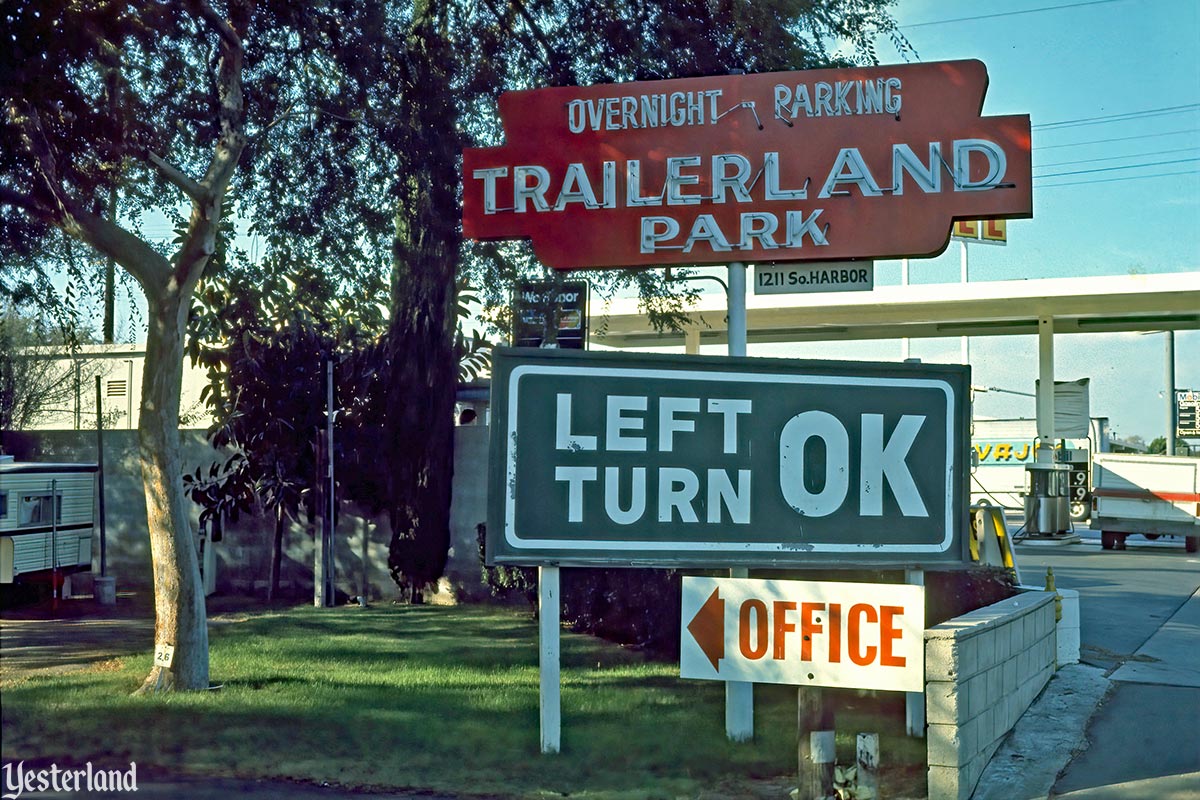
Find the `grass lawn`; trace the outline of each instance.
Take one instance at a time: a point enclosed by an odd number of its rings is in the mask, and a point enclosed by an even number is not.
[[[368,609],[295,609],[222,615],[211,625],[211,677],[221,691],[135,698],[130,695],[150,668],[151,654],[113,660],[86,671],[8,680],[2,684],[3,761],[32,759],[103,765],[137,762],[140,769],[179,774],[288,778],[356,787],[405,788],[501,797],[676,798],[720,790],[715,796],[748,797],[756,782],[777,777],[782,787],[796,767],[795,689],[777,686],[756,687],[756,741],[746,746],[727,743],[723,729],[723,686],[716,682],[679,680],[677,664],[646,661],[640,654],[585,636],[563,632],[563,753],[539,756],[536,626],[527,613],[502,607],[381,607]],[[838,707],[839,761],[852,762],[855,731],[874,730],[882,734],[882,761],[900,766],[883,775],[888,796],[919,796],[924,790],[924,742],[903,737],[903,696],[829,692]]]

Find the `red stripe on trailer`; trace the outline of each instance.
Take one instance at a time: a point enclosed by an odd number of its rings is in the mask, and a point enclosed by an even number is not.
[[[1093,489],[1093,497],[1107,497],[1127,499],[1159,499],[1171,502],[1200,502],[1200,493],[1155,491],[1149,490],[1103,489]]]

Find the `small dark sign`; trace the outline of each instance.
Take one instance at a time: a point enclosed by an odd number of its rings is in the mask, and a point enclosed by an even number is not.
[[[588,285],[587,281],[567,281],[562,283],[548,282],[522,282],[514,298],[514,315],[513,344],[522,347],[556,347],[562,349],[586,349],[588,316],[587,311]]]

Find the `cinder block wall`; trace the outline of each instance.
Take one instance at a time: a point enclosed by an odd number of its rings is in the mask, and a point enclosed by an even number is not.
[[[1000,742],[1043,689],[1055,669],[1056,647],[1054,594],[1044,592],[1029,592],[969,613],[925,631],[928,780],[928,797],[943,800],[967,800]]]

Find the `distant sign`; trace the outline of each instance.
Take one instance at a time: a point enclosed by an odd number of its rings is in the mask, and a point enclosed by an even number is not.
[[[1036,443],[1029,440],[1016,441],[1000,439],[990,439],[986,440],[974,440],[973,445],[978,457],[979,466],[1022,466],[1032,463],[1036,463]]]
[[[814,582],[683,577],[682,592],[680,675],[684,678],[919,692],[924,691],[924,589],[920,585]]]
[[[1176,390],[1177,420],[1177,437],[1200,437],[1200,391],[1192,390]]]
[[[869,291],[873,289],[874,261],[860,261],[856,262],[816,262],[797,265],[756,264],[754,274],[754,290],[756,294],[808,293],[846,291]]]
[[[1063,446],[1061,441],[1041,443],[1031,440],[991,439],[974,439],[972,444],[977,456],[979,466],[1012,466],[1023,467],[1028,464],[1038,463],[1038,451],[1044,448],[1053,451],[1052,458],[1056,461],[1073,461],[1072,456],[1081,453],[1083,462],[1087,460],[1086,450],[1072,450]]]
[[[493,411],[487,563],[634,566],[794,566],[798,564],[949,564],[964,561],[967,434],[967,368],[956,365],[883,364],[497,349],[493,359]]]
[[[522,347],[542,347],[551,340],[550,333],[556,332],[556,346],[563,349],[585,349],[587,334],[587,304],[589,287],[587,281],[569,281],[561,283],[547,282],[524,282],[519,285],[514,300],[514,345]]]
[[[951,239],[1001,245],[1007,245],[1007,221],[1003,219],[986,219],[984,220],[960,220],[955,222],[951,234]]]

